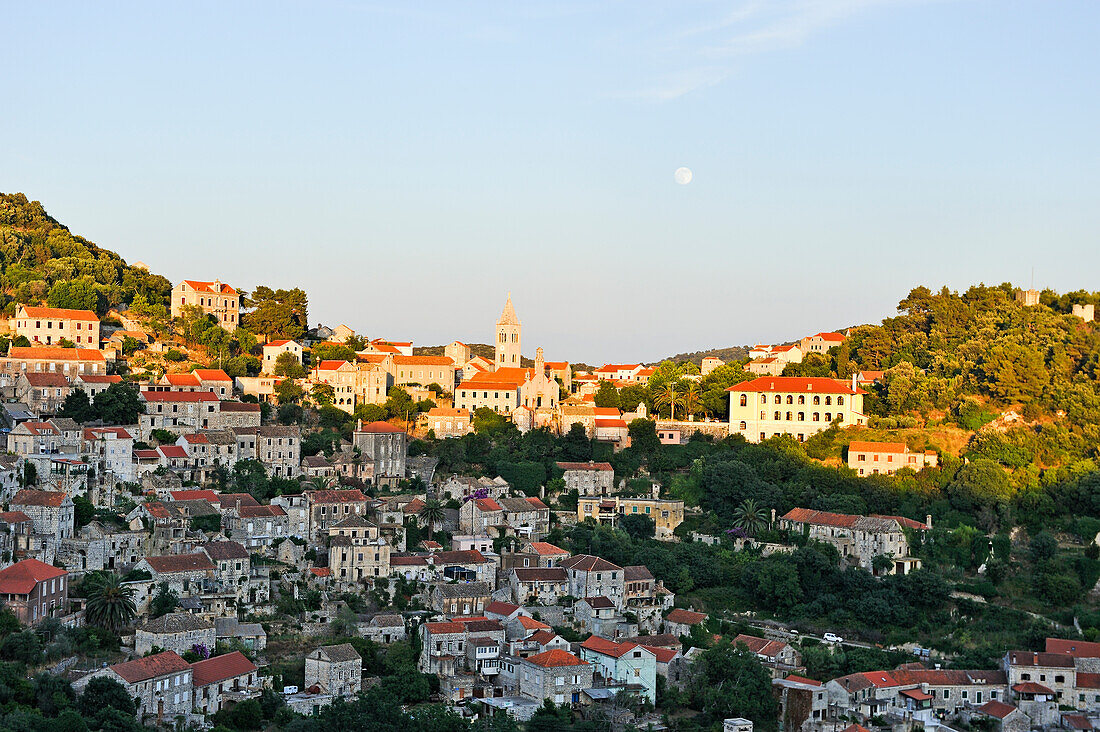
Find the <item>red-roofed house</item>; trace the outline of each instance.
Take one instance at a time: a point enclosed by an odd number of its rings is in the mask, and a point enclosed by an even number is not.
[[[459,530],[466,534],[475,535],[485,535],[490,534],[490,528],[504,525],[504,510],[497,500],[490,498],[477,498],[464,501],[459,511]]]
[[[262,688],[257,675],[258,668],[239,651],[235,651],[192,664],[193,707],[205,714],[213,714],[223,708],[227,702],[235,703],[260,696]]]
[[[367,497],[358,489],[343,490],[339,489],[328,489],[324,490],[309,490],[305,492],[309,523],[308,531],[309,538],[323,543],[330,527],[334,524],[353,515],[363,516],[366,512]]]
[[[13,384],[18,374],[24,372],[57,372],[72,378],[80,374],[105,374],[107,364],[103,353],[97,349],[83,348],[70,348],[53,346],[31,347],[10,346],[6,358],[0,360],[0,372],[5,372]]]
[[[352,445],[361,452],[361,465],[375,485],[384,485],[393,484],[406,477],[407,442],[408,436],[404,429],[387,422],[377,421],[365,425],[360,419],[352,436]]]
[[[800,653],[786,642],[758,637],[745,634],[738,634],[733,641],[733,646],[744,645],[761,660],[764,665],[772,669],[773,676],[780,678],[796,670],[803,670],[801,664],[802,658]]]
[[[200,281],[184,280],[171,291],[171,317],[181,317],[184,306],[197,306],[205,313],[213,316],[223,328],[231,332],[239,325],[240,295],[234,288],[217,280],[211,281]]]
[[[708,616],[704,614],[681,608],[674,608],[666,616],[663,624],[664,632],[678,637],[690,634],[691,628],[705,622]]]
[[[91,348],[100,348],[100,321],[94,311],[86,310],[19,305],[15,316],[10,323],[17,336],[24,336],[32,343],[51,345],[66,339],[78,347]]]
[[[938,455],[934,452],[911,452],[904,442],[881,442],[853,441],[848,445],[847,461],[848,467],[854,470],[861,476],[875,474],[893,474],[902,468],[909,468],[918,472],[925,467],[935,467],[938,462]]]
[[[516,670],[519,695],[540,702],[548,700],[555,704],[575,704],[579,702],[581,691],[593,685],[593,665],[562,649],[553,649],[520,660]]]
[[[863,413],[863,399],[864,391],[835,379],[820,377],[798,377],[764,376],[730,387],[730,434],[740,434],[749,442],[758,442],[773,436],[788,434],[802,441],[836,423],[842,427],[865,424],[867,419]]]
[[[280,355],[284,353],[290,353],[294,358],[298,364],[302,364],[302,358],[303,350],[302,346],[295,341],[291,340],[274,340],[263,345],[262,352],[262,371],[266,374],[273,374],[275,370],[276,362]]]
[[[779,528],[802,534],[812,539],[828,543],[837,548],[843,562],[859,566],[870,571],[875,571],[873,561],[876,556],[887,555],[894,559],[889,570],[880,574],[906,574],[921,567],[920,559],[909,556],[909,541],[903,529],[926,530],[931,526],[902,517],[882,516],[864,516],[834,513],[803,508],[794,508],[779,519]]]
[[[656,653],[642,645],[612,641],[593,635],[580,644],[580,657],[594,665],[595,681],[601,681],[607,684],[615,683],[624,684],[641,684],[644,688],[643,695],[651,702],[655,702],[656,692],[657,664]]]
[[[817,353],[824,354],[832,347],[840,345],[845,339],[844,334],[833,332],[824,332],[802,338],[798,345],[803,354]]]
[[[153,429],[163,429],[176,433],[197,431],[201,429],[216,429],[222,427],[221,414],[221,401],[214,393],[206,391],[142,391],[139,398],[144,404],[145,412],[139,416],[139,437],[144,440],[148,439]]]
[[[10,510],[23,512],[31,519],[34,533],[41,537],[49,537],[52,545],[74,536],[75,516],[73,501],[65,491],[47,491],[32,489],[21,489],[12,499],[9,506]]]
[[[1063,639],[1055,638],[1046,638],[1045,645],[1045,651],[1048,653],[1062,653],[1075,658],[1100,658],[1100,643],[1080,640]]]
[[[98,677],[107,677],[120,683],[126,688],[127,694],[137,702],[137,719],[142,722],[154,720],[170,723],[175,717],[190,714],[192,707],[192,668],[183,658],[173,651],[167,651],[113,665],[82,677],[73,684],[74,690],[81,693],[91,680]]]
[[[0,570],[0,596],[23,625],[34,624],[51,615],[64,613],[67,605],[68,595],[67,571],[44,563],[34,558],[20,561]]]

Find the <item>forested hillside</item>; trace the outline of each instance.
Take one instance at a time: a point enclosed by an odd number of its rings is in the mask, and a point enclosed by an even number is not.
[[[49,216],[38,201],[29,201],[23,193],[8,194],[0,193],[0,308],[5,316],[13,315],[17,303],[45,303],[52,306],[93,310],[101,315],[120,303],[130,303],[140,293],[149,304],[167,306],[172,284],[164,277],[127,264],[120,256],[70,232],[68,228]]]

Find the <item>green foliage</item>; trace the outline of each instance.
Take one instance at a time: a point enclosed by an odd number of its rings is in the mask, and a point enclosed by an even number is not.
[[[327,343],[319,343],[312,347],[310,354],[310,362],[315,366],[323,361],[334,360],[355,362],[356,358],[355,352],[345,344]]]
[[[104,677],[95,677],[86,686],[79,700],[79,709],[84,718],[94,718],[104,709],[114,710],[131,717],[136,713],[134,701],[129,695],[123,685],[112,679]]]
[[[708,719],[716,721],[732,717],[743,717],[752,720],[756,727],[769,730],[775,729],[778,715],[778,705],[771,692],[771,676],[752,652],[743,647],[734,648],[728,641],[703,651],[698,661],[698,670],[692,678],[688,691],[691,706],[704,714]]]
[[[152,618],[157,618],[174,611],[180,604],[180,599],[178,595],[170,589],[167,582],[162,582],[158,586],[155,594],[150,603],[149,613]]]
[[[59,411],[59,416],[73,419],[75,421],[82,424],[95,419],[95,411],[89,398],[87,393],[81,388],[73,388],[66,397]]]
[[[43,660],[43,645],[39,638],[33,631],[29,629],[21,632],[8,634],[0,644],[0,658],[9,661],[14,661],[29,665],[36,665]]]
[[[265,286],[258,286],[242,303],[249,311],[241,315],[242,326],[252,333],[264,334],[269,339],[297,339],[304,335],[308,327],[308,299],[306,293],[298,288],[288,290],[282,289],[273,290]]]
[[[74,505],[74,516],[75,528],[78,530],[89,523],[94,519],[96,510],[94,504],[83,496],[76,495],[72,498]]]
[[[283,352],[277,357],[274,368],[274,374],[278,376],[293,379],[305,378],[308,373],[295,354],[290,352]]]
[[[191,529],[209,533],[216,532],[221,530],[221,516],[218,514],[209,514],[211,515],[196,516],[191,519],[189,524]]]
[[[631,513],[625,515],[620,519],[619,524],[620,528],[630,536],[633,540],[649,539],[653,538],[655,534],[655,521],[645,514],[635,514]]]
[[[620,396],[618,391],[612,383],[605,380],[601,380],[597,391],[594,397],[594,402],[596,407],[605,408],[620,408]]]

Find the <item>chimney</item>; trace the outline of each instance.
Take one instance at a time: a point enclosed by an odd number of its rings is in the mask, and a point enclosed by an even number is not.
[[[932,516],[928,513],[925,518],[925,523],[929,530],[932,528]]]
[[[774,526],[776,519],[776,509],[772,508],[770,512],[771,518],[771,522],[772,526]]]
[[[857,388],[857,375],[853,372],[851,384],[851,388],[853,392],[856,392]]]

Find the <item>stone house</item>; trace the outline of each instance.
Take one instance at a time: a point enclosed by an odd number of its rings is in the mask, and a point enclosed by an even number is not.
[[[95,467],[101,485],[113,485],[119,482],[132,482],[135,478],[133,459],[133,450],[134,438],[125,428],[119,427],[84,428],[81,455]]]
[[[117,384],[122,382],[122,376],[117,374],[78,374],[71,379],[71,385],[73,389],[82,389],[88,396],[90,400],[94,400],[95,396],[105,391],[113,384]]]
[[[300,453],[301,435],[299,426],[269,425],[235,429],[239,460],[255,459],[264,465],[270,475],[291,478],[298,476],[301,471],[301,457]]]
[[[31,558],[22,560],[0,570],[0,597],[22,625],[34,625],[49,616],[66,613],[68,601],[68,571]]]
[[[934,452],[912,452],[904,442],[883,442],[853,441],[848,445],[847,465],[861,476],[881,473],[890,475],[903,468],[909,468],[918,472],[925,467],[935,467],[938,462],[938,455]]]
[[[556,466],[564,471],[563,476],[566,491],[578,490],[578,496],[604,496],[611,495],[614,491],[614,470],[608,462],[558,462]]]
[[[362,659],[349,643],[330,646],[322,646],[309,653],[305,660],[305,685],[307,689],[317,686],[321,690],[336,697],[352,698],[362,690]]]
[[[425,428],[433,432],[437,439],[443,439],[463,436],[469,433],[472,429],[470,412],[465,409],[434,407],[427,412],[423,419]]]
[[[476,498],[471,500],[465,500],[459,510],[459,530],[467,534],[476,535],[487,535],[490,529],[504,525],[504,511],[498,500],[490,498]]]
[[[848,385],[835,379],[822,377],[786,377],[768,375],[741,383],[729,388],[730,398],[729,434],[740,434],[750,442],[758,442],[773,436],[788,434],[801,441],[828,428],[834,422],[842,427],[867,424],[867,418],[863,411],[863,399],[865,392],[854,384]]]
[[[920,532],[930,530],[930,525],[899,516],[864,516],[834,513],[803,508],[794,508],[779,519],[779,528],[794,532],[801,533],[809,538],[830,544],[837,549],[843,561],[874,572],[874,558],[880,556],[890,557],[892,563],[886,574],[906,574],[921,567],[920,559],[909,556],[909,543],[905,529]]]
[[[503,510],[503,523],[510,528],[515,535],[529,539],[538,539],[549,532],[549,509],[538,497],[512,498],[505,497],[497,500]]]
[[[215,579],[216,567],[205,552],[198,553],[144,557],[134,568],[144,570],[151,574],[154,585],[165,581],[171,590],[181,597],[197,595]]]
[[[365,625],[360,627],[361,634],[377,643],[386,644],[403,641],[407,638],[407,630],[402,616],[398,614],[380,613],[371,618]]]
[[[351,515],[329,528],[328,566],[333,581],[339,588],[352,589],[364,582],[381,577],[389,577],[391,548],[384,538],[380,537],[378,527],[359,515]]]
[[[580,598],[602,595],[612,600],[618,609],[623,606],[625,591],[625,574],[622,568],[599,557],[591,555],[576,555],[560,562],[558,566],[567,570],[569,581],[569,595]]]
[[[524,543],[518,550],[511,552],[505,552],[502,556],[502,568],[506,571],[513,568],[552,567],[571,556],[568,551],[547,542],[537,541]]]
[[[214,565],[214,579],[221,587],[221,591],[235,593],[238,599],[244,599],[248,597],[249,587],[249,579],[251,571],[250,555],[243,545],[235,541],[212,541],[201,546],[200,551],[207,556]]]
[[[135,638],[135,654],[145,656],[155,647],[181,654],[192,650],[194,646],[203,646],[213,653],[216,643],[215,626],[210,622],[190,613],[173,612],[147,622],[136,629]]]
[[[367,511],[367,498],[359,489],[325,490],[308,490],[304,492],[308,508],[309,534],[308,539],[321,544],[327,536],[329,527],[352,515],[364,516]]]
[[[447,391],[453,391],[455,383],[455,363],[447,356],[418,356],[399,354],[392,354],[392,373],[395,386],[417,385],[426,387],[434,383],[440,385]]]
[[[73,536],[75,522],[74,505],[69,494],[59,491],[46,491],[30,489],[24,489],[19,491],[11,501],[9,509],[13,511],[21,511],[31,519],[34,533],[40,537],[48,538],[55,546],[63,540]]]
[[[57,554],[57,558],[75,571],[113,570],[133,566],[145,556],[149,548],[150,538],[148,532],[123,529],[94,520],[78,530],[75,537],[62,540]]]
[[[310,523],[311,509],[308,497],[304,494],[284,494],[271,499],[271,505],[280,507],[287,514],[288,535],[304,539],[310,538],[309,527]]]
[[[663,626],[664,632],[678,638],[684,636],[690,635],[692,627],[703,624],[707,620],[708,616],[704,613],[700,613],[681,608],[674,608],[669,612],[664,621]]]
[[[443,677],[454,675],[459,665],[456,660],[465,657],[466,629],[462,622],[447,621],[445,622],[428,622],[421,625],[419,629],[422,651],[419,661],[419,670],[424,673],[433,673]]]
[[[235,617],[219,617],[214,619],[217,642],[240,642],[245,648],[258,652],[263,651],[266,647],[267,634],[261,623],[242,623]]]
[[[193,705],[196,710],[206,715],[214,714],[225,707],[228,702],[236,703],[261,696],[262,684],[259,679],[257,666],[239,651],[232,652],[204,660],[192,664]]]
[[[569,594],[569,578],[566,570],[560,567],[544,568],[533,567],[529,568],[512,568],[508,575],[508,582],[511,592],[511,597],[514,602],[520,605],[534,604],[541,605],[554,605]]]
[[[48,421],[44,422],[31,420],[19,423],[11,431],[8,436],[8,450],[18,456],[25,457],[38,454],[48,453],[69,452],[74,446],[67,445],[60,430]]]
[[[224,399],[220,404],[220,427],[232,429],[254,427],[260,427],[262,417],[261,406],[257,403],[246,403]]]
[[[519,660],[517,668],[518,695],[541,702],[548,700],[555,704],[579,704],[581,691],[593,685],[593,665],[564,650],[555,649]]]
[[[80,678],[73,684],[74,690],[81,693],[92,679],[103,676],[121,683],[126,689],[128,695],[137,702],[137,719],[142,722],[154,720],[159,723],[170,723],[178,717],[188,717],[192,708],[192,670],[190,664],[172,650],[113,665]]]
[[[13,386],[20,372],[60,373],[70,377],[82,374],[90,374],[94,375],[107,373],[107,362],[102,352],[98,349],[54,347],[22,347],[10,346],[6,357],[0,360],[0,377],[4,377],[7,383]]]
[[[289,517],[283,507],[273,505],[240,506],[225,507],[222,511],[222,524],[228,535],[239,541],[250,551],[261,553],[267,553],[275,541],[290,535]]]
[[[992,700],[974,709],[974,716],[981,716],[993,721],[994,732],[1026,732],[1032,728],[1031,719],[1019,709],[1011,704],[1002,701]]]
[[[802,658],[800,652],[786,642],[758,637],[745,634],[738,634],[733,641],[733,646],[745,645],[750,652],[754,653],[765,667],[769,668],[774,677],[781,678],[792,672],[796,673],[802,670]]]
[[[379,421],[364,425],[360,419],[354,432],[352,441],[353,447],[359,449],[363,463],[370,469],[370,473],[376,486],[406,477],[407,441],[408,436],[404,430],[386,422]]]
[[[19,511],[0,512],[0,560],[5,564],[12,561],[18,555],[26,556],[32,549],[32,524],[29,518],[23,513]]]
[[[177,433],[222,428],[221,407],[221,400],[212,392],[143,391],[139,394],[145,410],[139,417],[139,439],[148,441],[153,429],[162,429]]]
[[[429,605],[435,611],[453,616],[458,615],[476,615],[481,613],[490,602],[492,590],[488,582],[478,581],[461,583],[434,583],[429,590]]]
[[[573,607],[573,616],[574,624],[595,635],[614,637],[618,626],[625,622],[618,613],[614,602],[603,596],[595,596],[576,600]]]
[[[57,373],[46,373],[24,372],[19,375],[16,381],[15,397],[17,401],[26,404],[33,410],[41,414],[56,414],[68,396],[71,389],[68,378],[64,375]]]

